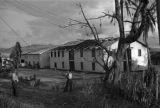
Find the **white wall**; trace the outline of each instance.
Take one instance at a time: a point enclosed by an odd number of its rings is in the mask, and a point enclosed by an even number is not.
[[[50,66],[50,51],[47,51],[43,53],[40,55],[40,68],[49,68]]]
[[[37,54],[38,55],[28,54],[22,54],[21,59],[21,60],[24,59],[25,61],[25,63],[26,61],[28,65],[29,63],[29,61],[32,66],[34,61],[36,63],[40,61],[39,55]]]
[[[147,48],[138,42],[136,41],[130,44],[131,51],[132,65],[132,71],[143,70],[147,68],[148,62],[148,57]],[[113,50],[117,51],[118,45],[118,41],[117,41],[114,43],[109,47],[107,48],[110,49],[112,52]],[[141,51],[141,56],[138,56],[138,52],[139,48]],[[107,53],[104,58],[105,61],[107,57]],[[113,59],[112,60],[113,62]],[[122,68],[123,70],[123,67]]]
[[[28,62],[26,63],[29,64],[29,61],[32,66],[34,61],[36,65],[39,61],[40,68],[45,68],[50,66],[50,58],[49,57],[50,51],[47,51],[41,54],[22,54],[21,59],[22,61],[22,59],[26,61],[24,62]]]
[[[132,66],[132,70],[142,70],[146,69],[146,68],[148,64],[148,57],[147,48],[143,46],[144,45],[137,43],[139,42],[134,42],[129,46],[131,47],[131,51],[132,63],[133,63]],[[139,48],[141,51],[141,56],[138,56],[138,52]]]

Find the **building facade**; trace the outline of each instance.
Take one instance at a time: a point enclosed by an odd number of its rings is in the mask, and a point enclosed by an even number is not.
[[[50,49],[42,49],[44,50],[35,51],[27,52],[23,52],[21,58],[21,66],[23,67],[38,68],[49,68],[50,66],[50,61],[49,63],[50,59],[50,55],[49,57],[50,53]]]
[[[108,60],[109,61],[106,61],[108,57],[107,58],[108,54],[106,53],[99,47],[98,46],[94,40],[83,40],[79,41],[75,41],[67,43],[63,45],[57,47],[51,50],[50,57],[50,67],[52,68],[66,70],[71,70],[89,72],[105,72],[103,68],[103,64],[107,62],[108,62],[108,66],[112,64],[114,60],[113,57],[110,56]],[[130,71],[137,71],[146,70],[148,66],[148,56],[147,47],[142,43],[138,41],[135,41],[129,45],[123,60],[121,62],[122,64],[121,71],[125,71],[127,70],[127,59],[128,61],[129,63],[129,67]],[[109,49],[107,50],[113,51],[117,51],[118,45],[118,38],[108,39],[103,42],[103,46],[104,46]],[[128,59],[127,58],[126,60],[126,55],[127,53],[127,57]]]
[[[51,51],[50,58],[50,67],[52,68],[66,70],[81,71],[88,72],[92,71],[93,72],[104,72],[103,67],[99,65],[96,61],[100,62],[101,64],[103,58],[101,52],[102,54],[102,50],[100,50],[97,46],[95,41],[93,40],[78,40],[80,41],[76,41],[70,42],[55,48]]]
[[[146,70],[148,67],[148,53],[146,45],[145,45],[142,43],[138,41],[134,41],[136,42],[131,43],[128,47],[125,53],[122,61],[121,62],[122,64],[121,71],[127,71],[127,63],[128,61],[130,71],[137,71]],[[115,42],[109,46],[108,47],[109,50],[113,51],[113,50],[117,51],[118,47],[118,42],[120,41],[117,41]],[[106,56],[105,58],[107,58]],[[113,60],[112,58],[111,60]],[[107,54],[106,55],[107,57]]]

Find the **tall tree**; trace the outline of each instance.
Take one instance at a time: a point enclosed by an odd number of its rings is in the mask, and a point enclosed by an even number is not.
[[[83,17],[85,21],[85,22],[74,20],[72,18],[72,21],[77,22],[69,25],[70,26],[80,24],[83,26],[90,28],[90,30],[98,44],[98,45],[108,53],[108,55],[114,57],[115,61],[116,61],[115,66],[116,64],[116,69],[114,77],[114,83],[117,84],[121,77],[120,78],[122,70],[119,68],[122,67],[122,61],[127,48],[128,48],[128,45],[135,41],[137,41],[142,34],[144,34],[144,41],[147,42],[148,33],[150,28],[152,29],[155,23],[154,17],[154,6],[152,2],[149,5],[149,0],[114,0],[115,6],[115,11],[113,14],[105,13],[104,14],[104,15],[97,18],[87,18],[81,4],[79,4]],[[104,17],[109,17],[117,21],[119,29],[119,39],[118,48],[117,52],[112,52],[110,51],[104,46],[103,45],[99,39],[99,36],[96,27],[90,23],[90,20],[100,19],[101,18],[106,18]],[[131,24],[131,28],[128,34],[125,34],[124,24],[126,23],[130,23]],[[104,65],[104,68],[106,68],[106,79],[110,78],[109,77],[109,69],[108,67]],[[124,10],[126,10],[127,14],[127,19],[130,19],[128,20],[124,20],[125,12]]]
[[[11,58],[13,59],[14,67],[16,69],[20,68],[19,67],[21,54],[22,54],[21,46],[19,42],[16,42],[15,46],[13,47],[11,52],[10,57]]]
[[[156,4],[157,12],[157,17],[158,27],[158,31],[159,35],[158,33],[159,37],[159,46],[160,44],[160,0],[156,0]]]

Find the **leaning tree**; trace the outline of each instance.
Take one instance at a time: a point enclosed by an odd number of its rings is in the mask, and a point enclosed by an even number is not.
[[[154,18],[155,12],[155,3],[150,0],[114,0],[115,6],[115,12],[113,12],[113,14],[102,12],[105,14],[102,16],[100,16],[96,18],[87,18],[82,6],[79,2],[78,6],[80,7],[84,20],[84,22],[73,19],[69,19],[75,23],[71,23],[68,25],[63,27],[67,27],[79,24],[82,26],[88,27],[90,29],[91,33],[94,37],[95,41],[97,42],[100,47],[106,51],[108,55],[114,57],[115,62],[116,66],[116,70],[114,74],[114,76],[115,76],[113,80],[115,84],[117,84],[121,77],[121,71],[119,67],[123,67],[122,66],[121,60],[122,61],[127,48],[130,43],[137,41],[140,37],[141,36],[143,36],[144,41],[148,46],[147,42],[148,34],[151,28],[152,32],[155,24],[155,16]],[[117,22],[119,29],[119,38],[118,49],[116,52],[110,51],[104,46],[99,38],[99,35],[97,29],[95,25],[91,24],[91,20],[95,20],[103,18],[104,18],[107,17],[111,18],[111,22],[113,22],[113,20]],[[108,65],[108,61],[102,65],[106,72],[106,79],[108,79],[110,74],[113,64],[110,68]],[[131,26],[130,30],[126,35],[124,25],[125,27],[125,23],[129,23]],[[126,70],[129,72],[129,69]]]
[[[108,57],[110,57],[110,56],[114,58],[114,62],[109,68],[108,64],[108,61],[104,62],[104,64],[100,65],[103,67],[106,72],[106,74],[105,79],[108,80],[110,75],[113,75],[112,81],[115,85],[120,86],[119,84],[120,84],[122,77],[122,72],[121,67],[123,66],[122,61],[128,47],[131,43],[137,41],[142,35],[143,39],[143,40],[147,47],[148,47],[148,36],[149,30],[154,31],[155,21],[156,17],[155,16],[156,7],[156,3],[151,0],[114,0],[115,5],[115,9],[112,13],[112,14],[104,12],[103,11],[104,15],[96,18],[89,18],[86,15],[82,6],[79,2],[78,6],[80,7],[82,15],[84,19],[84,21],[80,21],[73,19],[69,19],[73,22],[68,25],[67,25],[63,27],[67,27],[75,25],[81,25],[81,27],[88,27],[90,30],[95,40],[102,49],[107,53]],[[117,23],[119,30],[119,38],[118,47],[117,51],[111,51],[103,45],[103,43],[99,37],[99,34],[97,29],[96,26],[91,23],[91,20],[95,20],[99,19],[106,18],[106,17],[111,18],[111,22]],[[130,29],[126,34],[125,29],[125,23],[129,23],[131,25]],[[128,74],[130,70],[131,69],[127,68],[127,74],[129,78],[127,78],[128,82],[130,82],[129,79],[130,81],[130,74]],[[151,65],[150,57],[149,59],[148,57],[148,65]],[[147,93],[145,94],[150,94],[148,95],[152,96],[152,93]],[[151,98],[148,98],[147,101],[150,101]],[[148,54],[150,53],[149,48],[148,49]],[[129,63],[127,63],[127,67],[129,67]],[[131,87],[131,91],[135,91],[133,89]],[[111,71],[113,69],[116,71]],[[131,85],[129,83],[127,85]],[[137,86],[132,85],[135,87]],[[150,75],[150,74],[151,73],[147,74]],[[144,98],[146,97],[145,95]]]

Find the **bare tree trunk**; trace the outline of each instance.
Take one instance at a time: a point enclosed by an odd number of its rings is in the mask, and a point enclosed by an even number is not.
[[[160,44],[160,0],[156,0],[157,13],[157,17],[158,25],[159,37],[159,46]]]

